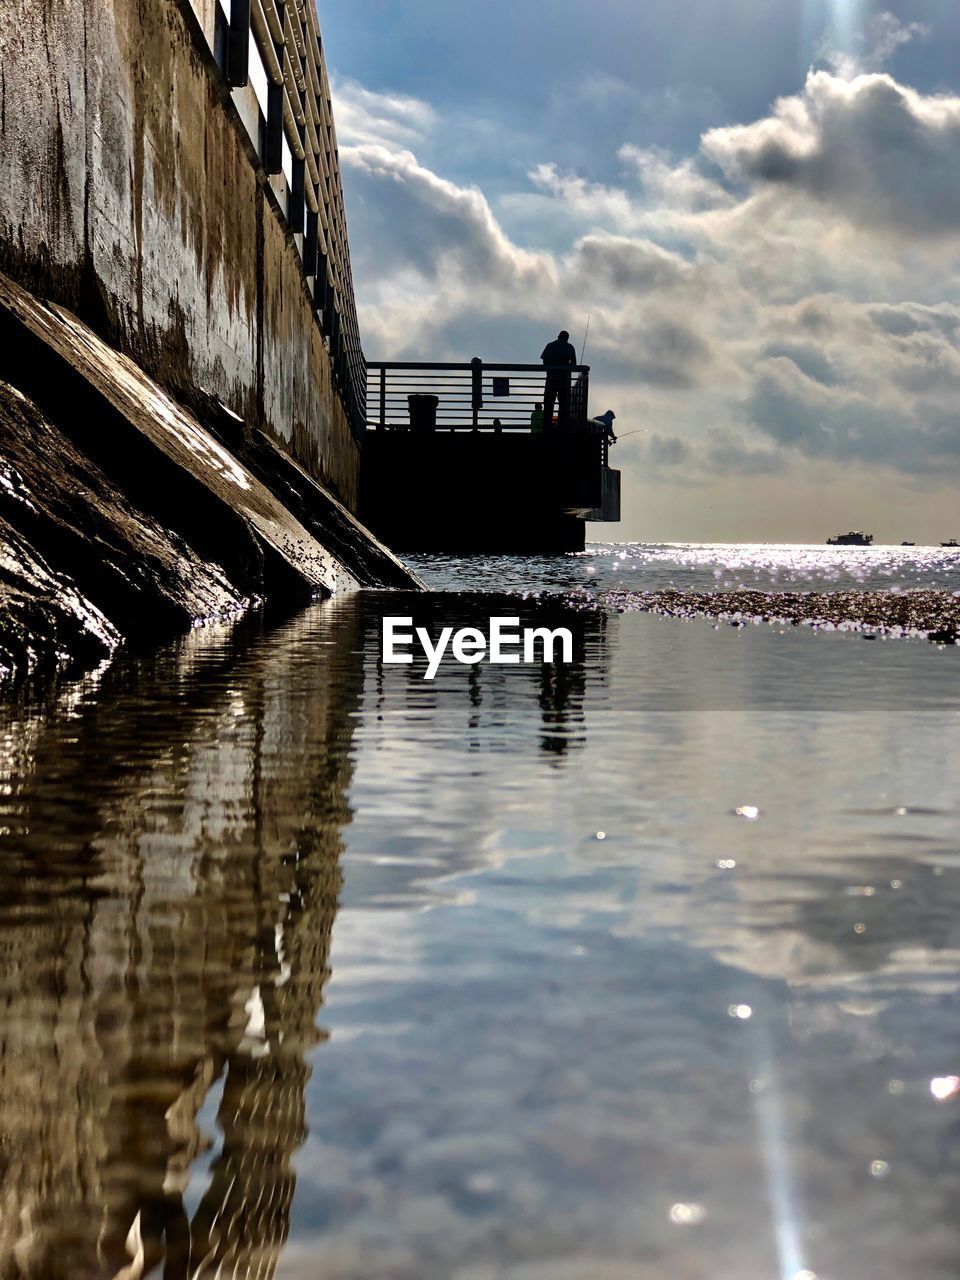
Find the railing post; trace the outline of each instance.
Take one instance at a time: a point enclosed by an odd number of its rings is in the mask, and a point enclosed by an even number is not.
[[[478,412],[483,407],[482,390],[482,361],[478,356],[471,359],[472,405],[472,424],[475,430],[478,426]]]
[[[584,422],[590,421],[589,406],[589,367],[584,367],[581,373]]]
[[[317,267],[319,220],[317,212],[308,211],[306,217],[306,228],[302,263],[304,275],[310,277],[316,275]]]
[[[228,37],[227,60],[227,79],[230,86],[243,87],[249,83],[249,72],[248,68],[251,12],[250,0],[234,0],[231,6],[231,14]]]
[[[305,191],[306,169],[305,161],[294,159],[292,166],[292,184],[289,195],[288,204],[288,226],[290,231],[295,234],[303,234],[305,227]]]
[[[380,427],[385,429],[386,423],[386,369],[381,367],[380,374]]]

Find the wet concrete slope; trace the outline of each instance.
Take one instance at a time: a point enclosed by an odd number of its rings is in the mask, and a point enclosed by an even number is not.
[[[113,350],[68,311],[42,302],[0,275],[0,667],[7,676],[108,655],[124,637],[157,638],[205,620],[232,616],[265,599],[294,602],[361,586],[417,586],[417,580],[320,485],[255,432],[211,402],[209,426],[174,400],[129,359]]]

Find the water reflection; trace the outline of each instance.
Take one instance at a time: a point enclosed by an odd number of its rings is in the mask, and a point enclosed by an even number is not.
[[[375,708],[379,719],[401,709],[426,719],[443,707],[444,714],[466,707],[465,730],[472,751],[484,751],[490,746],[486,728],[498,724],[509,731],[501,735],[500,750],[526,750],[526,743],[517,737],[517,712],[528,693],[534,692],[540,712],[539,750],[559,761],[572,749],[583,746],[586,737],[585,704],[589,684],[595,694],[607,685],[609,634],[616,629],[617,617],[602,610],[574,608],[561,596],[534,598],[490,592],[452,596],[393,593],[377,602],[370,596],[363,605],[365,649],[376,668]],[[464,669],[447,654],[434,681],[425,681],[426,660],[416,646],[412,665],[384,667],[380,651],[380,628],[383,613],[412,618],[412,626],[425,628],[435,643],[443,626],[474,627],[488,634],[491,616],[519,619],[519,627],[565,628],[572,634],[573,662],[515,667],[479,664]]]
[[[229,631],[203,631],[151,658],[128,659],[37,704],[5,708],[0,766],[0,954],[0,1275],[6,1277],[271,1276],[287,1236],[295,1187],[291,1158],[307,1136],[304,1094],[328,969],[330,937],[338,900],[353,733],[363,704],[364,669],[374,673],[369,695],[378,715],[433,713],[460,704],[456,730],[483,753],[500,723],[503,750],[513,750],[516,699],[526,697],[541,714],[540,748],[556,758],[583,743],[586,678],[604,681],[606,619],[554,607],[536,614],[538,625],[568,625],[575,635],[574,664],[558,676],[535,667],[512,670],[513,688],[498,668],[444,669],[436,683],[425,683],[419,668],[387,681],[378,656],[381,606],[373,599],[329,603],[273,631],[251,624]],[[411,607],[419,626],[440,623],[435,605],[390,597],[390,609]],[[486,624],[489,608],[464,598],[457,625]],[[511,599],[502,610],[534,612]]]
[[[328,614],[314,612],[266,639],[253,628],[230,636],[199,632],[184,646],[109,671],[96,688],[68,690],[57,708],[29,708],[8,720],[2,784],[5,835],[0,863],[0,1152],[0,1275],[60,1278],[212,1275],[270,1277],[287,1234],[294,1187],[291,1157],[305,1137],[306,1052],[315,1042],[338,892],[352,721],[362,678],[356,631],[348,610],[333,627]],[[191,1213],[185,1201],[192,1166],[210,1145],[208,1182]],[[197,1122],[202,1106],[217,1096],[216,1140]]]
[[[322,1097],[316,1092],[314,1136],[300,1157],[302,1186],[283,1275],[308,1277],[311,1260],[338,1277],[478,1280],[790,1277],[803,1271],[864,1280],[887,1274],[941,1280],[960,1255],[951,1203],[960,1185],[949,1151],[955,1119],[928,1091],[958,1051],[948,1011],[960,988],[960,956],[951,922],[960,906],[960,868],[955,851],[958,703],[953,656],[908,643],[864,645],[857,637],[724,628],[629,615],[613,620],[604,645],[607,676],[595,682],[588,666],[580,742],[558,769],[540,748],[529,679],[483,670],[480,679],[506,691],[496,717],[485,702],[468,741],[463,730],[471,680],[461,668],[441,671],[427,709],[403,703],[414,682],[392,669],[381,692],[383,719],[360,725],[343,902],[335,933]],[[464,606],[448,596],[449,622]],[[316,1214],[334,1196],[336,1215]]]
[[[935,1280],[957,1272],[957,1099],[930,1089],[960,1070],[953,1010],[960,987],[960,862],[956,842],[960,709],[954,651],[825,635],[570,611],[562,600],[370,595],[317,607],[278,629],[201,634],[153,659],[127,659],[42,707],[7,708],[0,738],[0,1277],[331,1277],[336,1280],[750,1280],[804,1272],[863,1280],[889,1275]],[[420,665],[384,668],[379,661],[380,616],[388,610],[429,626],[484,624],[492,612],[572,628],[576,660],[566,672],[444,663],[431,683]]]

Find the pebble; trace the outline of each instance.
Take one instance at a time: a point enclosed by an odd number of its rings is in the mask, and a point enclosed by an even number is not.
[[[750,589],[708,592],[684,591],[669,588],[657,591],[609,591],[590,595],[589,604],[594,609],[599,604],[620,611],[651,611],[666,616],[689,619],[700,617],[718,618],[740,627],[747,621],[811,626],[815,629],[859,631],[872,639],[878,636],[927,638],[937,644],[952,645],[960,643],[960,597],[948,591],[934,589],[894,592],[864,590],[831,592],[766,592]],[[578,602],[576,595],[567,598],[575,606]]]

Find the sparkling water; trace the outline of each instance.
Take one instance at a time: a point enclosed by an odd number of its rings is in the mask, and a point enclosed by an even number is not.
[[[414,1280],[828,1280],[946,1280],[960,1263],[960,1035],[956,1015],[960,970],[960,650],[779,627],[742,628],[569,607],[563,592],[586,582],[710,586],[959,586],[955,555],[914,549],[713,548],[614,547],[548,561],[418,561],[438,592],[422,597],[373,592],[317,605],[284,622],[199,630],[182,642],[3,707],[0,782],[0,1187],[0,1274],[76,1277],[131,1274]],[[474,625],[505,611],[573,630],[576,660],[564,668],[442,665],[435,681],[379,661],[382,614],[410,614],[430,627]],[[550,597],[523,601],[483,592],[546,587]]]

